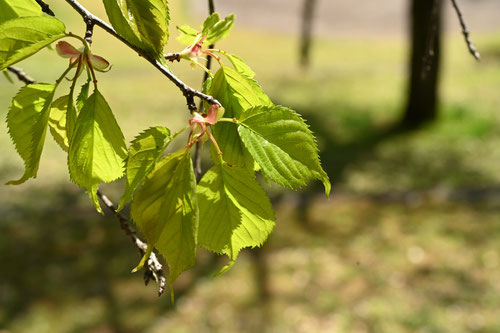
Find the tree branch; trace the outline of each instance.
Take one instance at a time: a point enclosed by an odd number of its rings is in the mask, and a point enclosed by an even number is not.
[[[45,1],[40,0],[36,0],[36,1],[41,8],[43,12],[51,16],[55,16],[54,12],[50,9],[49,5],[44,2]]]
[[[451,2],[456,12],[464,37],[466,43],[469,51],[474,58],[479,61],[480,59],[480,55],[478,51],[476,49],[469,36],[470,32],[467,27],[464,20],[463,15],[456,1],[457,0],[451,0]]]
[[[171,81],[181,90],[186,99],[188,107],[190,111],[196,111],[196,106],[193,98],[197,97],[211,104],[222,105],[216,99],[192,88],[183,82],[178,78],[167,68],[158,61],[147,54],[139,48],[135,46],[121,36],[108,24],[93,14],[84,7],[76,0],[66,0],[66,2],[81,15],[87,25],[89,21],[90,21],[104,30],[138,53],[138,54],[149,62]]]
[[[85,40],[90,46],[92,43],[93,29],[95,24],[94,23],[91,19],[87,20],[86,25]]]
[[[131,225],[129,221],[125,216],[118,212],[116,207],[110,199],[99,190],[98,189],[97,195],[114,216],[118,219],[121,229],[127,234],[138,249],[142,258],[147,250],[148,245],[138,237],[136,231]],[[147,262],[144,278],[146,286],[148,284],[150,279],[153,278],[159,285],[158,295],[161,296],[165,289],[166,279],[163,272],[163,268],[154,251],[153,250]]]
[[[15,74],[19,80],[25,83],[26,84],[31,84],[35,82],[36,81],[29,76],[21,69],[17,67],[11,66],[10,66],[6,69],[9,71]]]
[[[180,53],[168,53],[164,55],[164,58],[169,61],[173,62],[174,61],[180,62],[181,58]]]

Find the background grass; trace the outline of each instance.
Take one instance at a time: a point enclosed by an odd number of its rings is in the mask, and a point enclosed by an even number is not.
[[[223,263],[200,250],[197,269],[183,275],[175,285],[179,299],[174,306],[167,297],[157,298],[155,285],[143,287],[141,274],[129,274],[140,258],[111,216],[98,216],[84,192],[68,181],[65,155],[48,136],[38,178],[18,187],[0,187],[0,329],[9,332],[325,332],[500,332],[500,259],[498,249],[500,238],[499,143],[500,34],[474,36],[484,59],[479,65],[468,54],[458,33],[446,38],[441,85],[440,119],[420,131],[405,133],[390,131],[391,125],[398,120],[404,107],[407,47],[403,39],[387,37],[316,40],[312,68],[304,72],[296,66],[297,41],[293,35],[237,29],[217,47],[239,54],[257,72],[257,79],[275,103],[290,106],[304,115],[317,135],[323,163],[334,185],[333,200],[325,200],[317,183],[301,192],[282,191],[273,186],[266,189],[273,196],[277,213],[277,228],[263,249],[243,253],[234,268],[217,279],[211,276]],[[174,130],[183,127],[188,118],[183,97],[173,85],[133,53],[96,29],[93,50],[114,64],[110,73],[99,75],[99,87],[110,104],[128,140],[149,126],[165,125]],[[46,50],[19,65],[39,81],[51,82],[68,63]],[[4,183],[22,174],[22,166],[5,129],[0,134],[0,181]],[[22,84],[0,81],[0,112],[5,118],[11,98]],[[82,32],[84,26],[65,4],[53,4],[54,11],[64,17],[71,32]],[[172,65],[173,71],[193,87],[200,84],[201,73],[182,63]],[[103,187],[117,200],[123,186],[120,182]],[[104,14],[98,1],[88,4],[95,13]],[[172,37],[167,51],[182,49]],[[182,4],[175,3],[172,13],[182,12]],[[193,26],[202,23],[189,18]]]

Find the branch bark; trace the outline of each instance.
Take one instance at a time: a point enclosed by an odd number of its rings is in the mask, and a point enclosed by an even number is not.
[[[174,61],[180,62],[181,58],[181,57],[180,53],[168,53],[164,55],[164,58],[169,61],[173,62]]]
[[[474,58],[479,61],[480,59],[480,55],[479,53],[470,39],[470,32],[467,27],[461,11],[456,0],[451,0],[453,6],[457,15],[464,37],[466,43],[469,51]]]
[[[44,2],[45,1],[40,0],[36,0],[37,4],[41,7],[42,11],[43,12],[51,16],[55,16],[54,12],[50,9],[49,5]]]
[[[111,200],[98,189],[97,195],[108,209],[119,221],[121,229],[128,235],[143,257],[147,250],[148,245],[138,237],[135,229],[131,225],[129,220],[121,213],[117,212],[117,208]],[[166,280],[163,270],[163,266],[159,261],[154,251],[153,251],[148,259],[144,276],[145,284],[147,285],[152,277],[159,285],[158,294],[160,297],[165,290]]]
[[[29,76],[21,69],[17,67],[13,66],[10,66],[6,69],[10,72],[11,72],[16,75],[18,79],[26,84],[30,84],[35,83],[35,80],[33,79]]]
[[[211,104],[215,104],[222,106],[216,99],[192,88],[178,78],[167,68],[157,60],[153,58],[118,34],[110,25],[93,14],[83,6],[77,0],[65,0],[83,19],[87,26],[89,22],[93,22],[94,25],[98,26],[111,35],[139,54],[139,55],[150,63],[179,88],[185,97],[187,102],[187,105],[190,111],[196,111],[197,109],[194,101],[194,97],[197,97]]]

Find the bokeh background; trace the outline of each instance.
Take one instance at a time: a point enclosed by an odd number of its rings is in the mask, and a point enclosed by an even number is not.
[[[167,294],[158,299],[155,283],[145,287],[140,273],[130,274],[140,257],[113,217],[97,215],[84,191],[69,182],[65,155],[48,136],[37,178],[19,186],[0,186],[0,332],[381,332],[500,332],[500,112],[500,2],[496,0],[460,0],[473,39],[483,58],[477,63],[468,52],[450,2],[443,0],[443,26],[437,118],[410,128],[400,126],[407,104],[410,55],[410,0],[318,0],[312,16],[312,43],[307,67],[299,59],[304,0],[215,0],[216,11],[237,14],[235,29],[218,47],[241,56],[256,71],[256,78],[275,103],[289,106],[302,114],[317,136],[323,164],[333,183],[333,198],[326,200],[318,183],[296,192],[265,185],[276,208],[277,227],[263,249],[243,252],[232,270],[215,279],[213,275],[226,261],[199,250],[197,267],[182,275],[174,286],[177,298],[173,305]],[[147,127],[163,124],[174,130],[183,127],[188,119],[184,98],[171,83],[130,50],[96,28],[92,50],[114,64],[111,72],[99,75],[101,88],[128,140]],[[182,47],[176,40],[175,24],[201,25],[208,11],[206,1],[200,0],[171,1],[171,37],[166,52],[180,51]],[[46,49],[18,66],[42,83],[56,80],[68,62]],[[0,183],[19,177],[24,169],[4,126],[0,134]],[[72,32],[84,34],[85,25],[64,1],[47,1]],[[22,84],[0,79],[0,114],[5,119],[10,101]],[[200,87],[202,73],[184,63],[174,64],[171,69],[191,86]],[[118,201],[123,186],[121,182],[102,186],[112,199]],[[100,0],[81,1],[100,17],[106,17]]]

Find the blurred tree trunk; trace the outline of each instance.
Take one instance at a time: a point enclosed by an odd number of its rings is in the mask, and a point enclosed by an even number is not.
[[[409,89],[407,105],[402,122],[405,127],[415,128],[427,122],[434,120],[437,116],[438,90],[440,59],[441,24],[442,8],[442,0],[411,0],[410,26],[411,28],[411,55]]]
[[[300,52],[300,65],[304,68],[309,67],[310,61],[310,53],[312,38],[312,28],[314,16],[315,7],[316,7],[317,0],[304,0],[304,3],[302,13],[302,25],[301,29]]]

